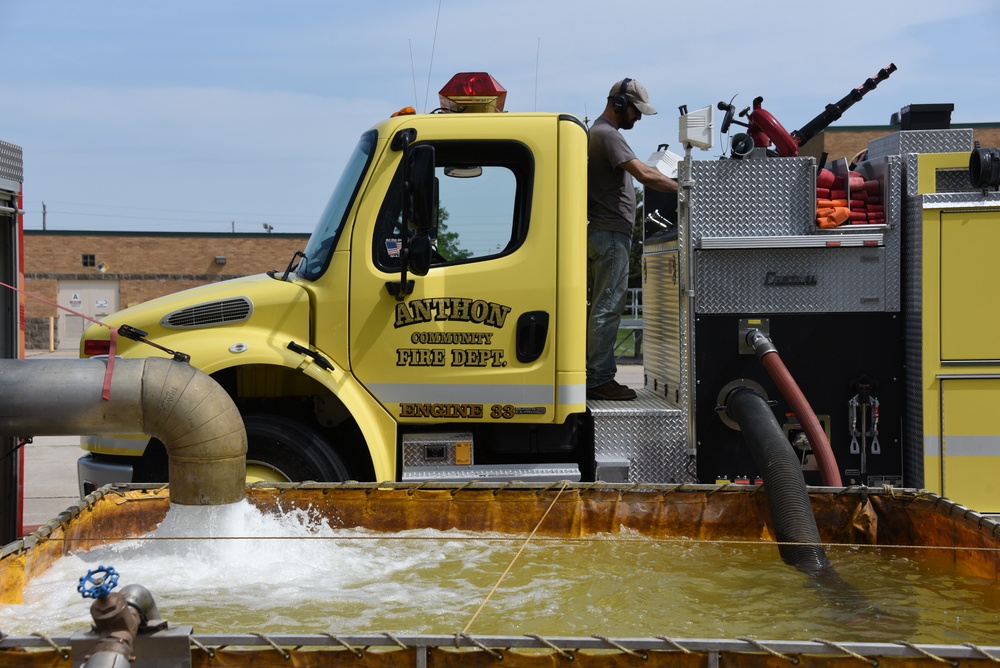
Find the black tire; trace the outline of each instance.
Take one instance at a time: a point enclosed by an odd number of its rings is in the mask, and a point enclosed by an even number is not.
[[[285,481],[294,482],[309,480],[320,482],[338,482],[350,479],[349,471],[332,446],[317,429],[307,424],[277,415],[245,415],[243,419],[248,439],[247,466],[249,480]]]

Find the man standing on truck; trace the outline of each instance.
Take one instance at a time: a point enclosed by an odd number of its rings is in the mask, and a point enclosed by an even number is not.
[[[588,275],[587,399],[630,400],[636,397],[635,390],[615,382],[616,367],[614,348],[627,294],[629,268],[629,260],[636,209],[634,178],[647,187],[664,192],[678,192],[677,182],[639,160],[628,145],[620,131],[631,129],[642,116],[656,114],[645,87],[634,79],[626,78],[612,85],[605,109],[590,129],[588,156]]]

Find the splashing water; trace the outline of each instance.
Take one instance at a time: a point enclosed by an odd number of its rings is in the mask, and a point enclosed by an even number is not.
[[[458,531],[416,530],[387,534],[364,529],[331,528],[327,520],[306,510],[264,513],[245,501],[227,506],[174,506],[153,533],[63,558],[24,587],[25,604],[0,606],[0,629],[9,634],[70,632],[90,628],[89,605],[75,590],[79,577],[99,565],[113,566],[121,575],[120,585],[139,583],[150,589],[163,616],[174,625],[193,625],[196,633],[360,633],[390,631],[400,633],[453,633],[464,628],[515,556],[526,537]],[[997,583],[965,579],[926,564],[918,555],[853,547],[828,546],[827,553],[842,577],[865,593],[865,601],[826,590],[779,560],[775,545],[649,539],[630,532],[590,539],[533,539],[468,631],[475,634],[517,634],[701,637],[731,638],[746,635],[776,639],[826,638],[837,641],[992,642],[1000,619],[1000,588]]]

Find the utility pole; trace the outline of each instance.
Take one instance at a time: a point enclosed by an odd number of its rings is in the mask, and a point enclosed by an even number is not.
[[[46,206],[44,202],[42,202],[42,230],[45,231],[46,229],[46,215],[47,211]]]

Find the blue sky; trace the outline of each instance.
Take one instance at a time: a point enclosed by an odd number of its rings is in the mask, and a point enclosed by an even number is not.
[[[683,3],[667,0],[634,0],[623,10],[592,0],[530,0],[288,1],[0,0],[6,101],[0,108],[0,139],[24,148],[26,229],[42,229],[42,201],[47,205],[46,228],[56,230],[259,232],[266,222],[277,232],[310,232],[359,133],[403,106],[434,109],[437,91],[457,71],[489,71],[508,90],[507,111],[561,111],[592,119],[601,113],[610,84],[628,75],[645,83],[660,114],[644,118],[626,137],[641,159],[666,142],[677,153],[677,107],[694,109],[734,97],[737,108],[748,106],[757,95],[788,130],[798,128],[892,61],[899,70],[849,110],[837,125],[881,125],[906,104],[954,103],[953,123],[1000,122],[1000,88],[997,73],[1000,0],[850,0],[821,4],[776,0]]]

